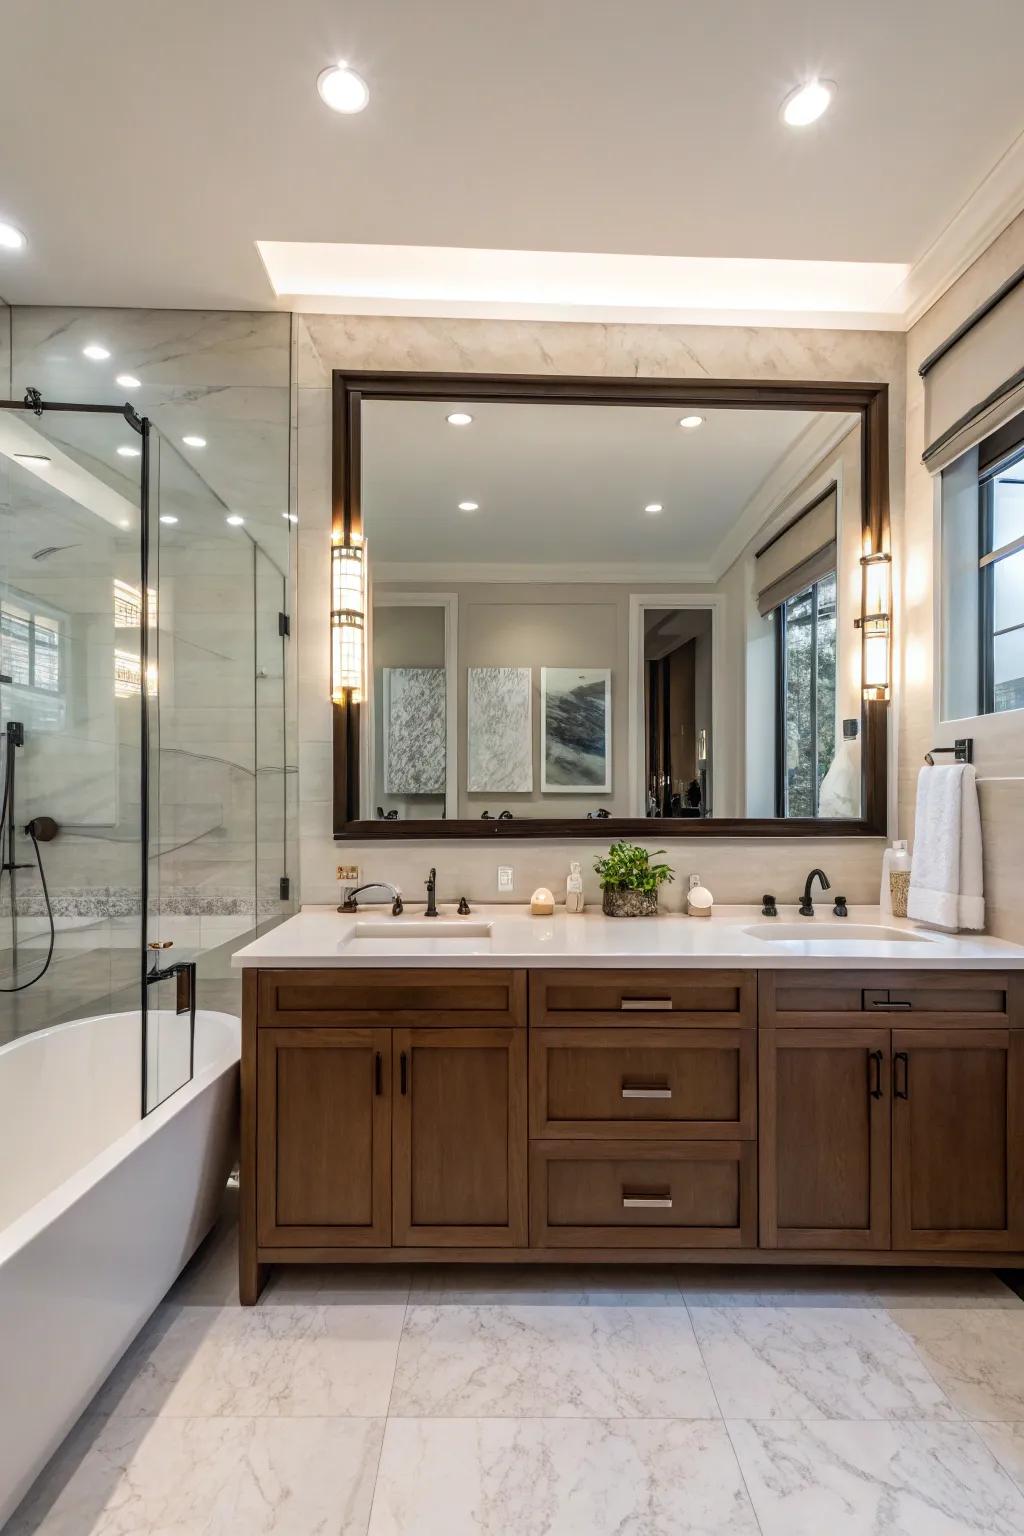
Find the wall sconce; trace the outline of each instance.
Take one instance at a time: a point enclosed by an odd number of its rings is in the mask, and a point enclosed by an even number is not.
[[[891,555],[879,552],[862,556],[860,562],[862,570],[862,616],[854,622],[862,634],[862,694],[866,700],[886,701],[890,698],[891,653]]]
[[[364,552],[362,544],[350,538],[332,541],[331,590],[331,694],[333,703],[343,703],[347,697],[354,704],[362,699],[365,610],[364,583]]]

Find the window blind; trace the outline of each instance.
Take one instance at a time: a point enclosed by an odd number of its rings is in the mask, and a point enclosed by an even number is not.
[[[823,494],[807,507],[756,554],[756,575],[757,605],[761,615],[765,616],[791,597],[837,568],[837,488],[834,483]]]
[[[1024,268],[1020,269],[1005,283],[920,365],[925,394],[925,464],[933,473],[940,471],[1024,409]]]

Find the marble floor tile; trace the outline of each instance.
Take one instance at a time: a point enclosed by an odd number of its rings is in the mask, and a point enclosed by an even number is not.
[[[874,1286],[878,1271],[870,1269],[828,1267],[736,1266],[690,1266],[679,1273],[679,1285],[687,1304],[692,1307],[760,1306],[765,1307],[878,1307]]]
[[[387,1425],[368,1536],[683,1536],[758,1536],[758,1529],[726,1429],[720,1421],[493,1419],[391,1419]]]
[[[474,1265],[426,1266],[413,1272],[410,1301],[432,1305],[462,1305],[661,1306],[683,1306],[684,1302],[673,1266],[641,1266],[513,1265]]]
[[[949,1308],[980,1309],[989,1308],[1024,1309],[1024,1301],[995,1274],[986,1270],[926,1269],[893,1269],[874,1272],[876,1277],[875,1289],[879,1304],[889,1308]]]
[[[5,1529],[8,1536],[365,1536],[384,1425],[382,1419],[174,1418],[143,1420],[86,1420],[65,1443]]]
[[[396,1265],[293,1265],[279,1267],[273,1272],[259,1304],[265,1306],[309,1304],[325,1306],[336,1305],[404,1305],[409,1297],[411,1278],[409,1269]]]
[[[892,1317],[912,1341],[923,1363],[959,1411],[968,1419],[1024,1421],[1024,1310],[1012,1309],[962,1310],[930,1308],[893,1310]]]
[[[811,1308],[695,1308],[690,1316],[725,1419],[956,1419],[957,1413],[925,1369],[901,1328],[882,1310]]]
[[[631,1308],[575,1306],[409,1306],[402,1338],[391,1403],[391,1414],[409,1417],[508,1417],[717,1418],[720,1413],[685,1308]]]
[[[249,1307],[162,1307],[116,1369],[96,1400],[97,1412],[119,1416],[378,1416],[387,1411],[404,1311],[403,1305],[310,1306]]]
[[[739,1422],[727,1426],[764,1536],[1019,1536],[1024,1527],[1024,1497],[967,1423],[877,1422]]]
[[[973,1427],[1001,1465],[1009,1474],[1024,1494],[1024,1422],[1009,1423],[992,1421],[988,1422],[978,1421]]]

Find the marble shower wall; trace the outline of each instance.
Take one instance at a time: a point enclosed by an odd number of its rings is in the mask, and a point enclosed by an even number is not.
[[[152,745],[159,749],[159,796],[154,806],[151,868],[155,898],[164,913],[266,917],[282,912],[277,882],[296,862],[288,841],[298,824],[296,717],[286,709],[285,647],[277,633],[277,612],[287,610],[293,536],[288,514],[291,494],[291,319],[283,314],[20,307],[0,317],[0,374],[16,399],[31,385],[51,399],[115,403],[127,398],[154,422],[158,510],[178,523],[156,525],[159,541],[150,577],[159,594],[159,719]],[[47,875],[68,915],[116,913],[137,900],[138,759],[135,703],[119,704],[118,816],[107,829],[59,837],[47,850]],[[113,460],[125,471],[125,494],[137,492],[138,460]],[[96,341],[112,354],[102,363],[85,359],[81,349]],[[188,449],[181,439],[191,433],[207,440],[203,450]],[[135,376],[141,386],[125,388],[114,381],[121,372]],[[242,528],[226,524],[228,514],[245,517]]]
[[[907,379],[906,546],[911,553],[903,566],[902,603],[902,663],[899,807],[902,834],[913,837],[916,784],[925,751],[933,744],[950,741],[954,734],[973,733],[981,805],[988,932],[1018,942],[1024,942],[1024,724],[1020,711],[969,723],[955,731],[943,726],[935,736],[934,690],[937,660],[934,636],[933,572],[936,554],[934,482],[921,460],[925,448],[924,389],[918,371],[921,361],[1024,264],[1024,217],[1020,215],[907,334]]]
[[[906,375],[905,338],[897,333],[749,327],[618,325],[300,315],[294,316],[298,586],[300,828],[301,900],[327,902],[336,898],[335,867],[340,858],[360,865],[364,877],[398,880],[414,900],[430,863],[437,865],[440,893],[496,901],[496,865],[510,862],[516,869],[515,901],[523,901],[539,883],[561,887],[571,858],[581,858],[585,872],[604,844],[516,842],[501,849],[473,844],[412,845],[374,842],[335,844],[332,839],[328,623],[330,509],[331,371],[335,368],[598,376],[880,381],[889,384],[891,490],[894,536],[899,540],[903,514],[904,424]],[[769,888],[792,900],[811,862],[821,862],[850,901],[877,900],[882,841],[878,839],[821,841],[672,839],[670,859],[678,872],[699,871],[722,901],[753,901]],[[740,691],[730,703],[739,728],[745,703]],[[669,888],[669,906],[680,905],[681,882]]]

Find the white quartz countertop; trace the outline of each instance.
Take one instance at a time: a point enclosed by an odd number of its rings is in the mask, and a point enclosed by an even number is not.
[[[576,916],[557,906],[552,917],[532,917],[523,905],[476,906],[468,917],[457,917],[454,905],[442,904],[436,926],[424,919],[422,906],[407,906],[402,916],[393,919],[387,906],[366,906],[353,916],[327,906],[309,906],[236,952],[231,963],[237,968],[362,967],[678,967],[910,969],[1024,969],[1024,947],[981,935],[950,935],[903,920],[880,916],[879,908],[850,906],[848,919],[834,918],[826,898],[813,918],[800,918],[796,906],[780,905],[778,919],[763,919],[759,906],[716,907],[710,919],[691,918],[676,912],[649,918],[609,919],[596,907]]]

